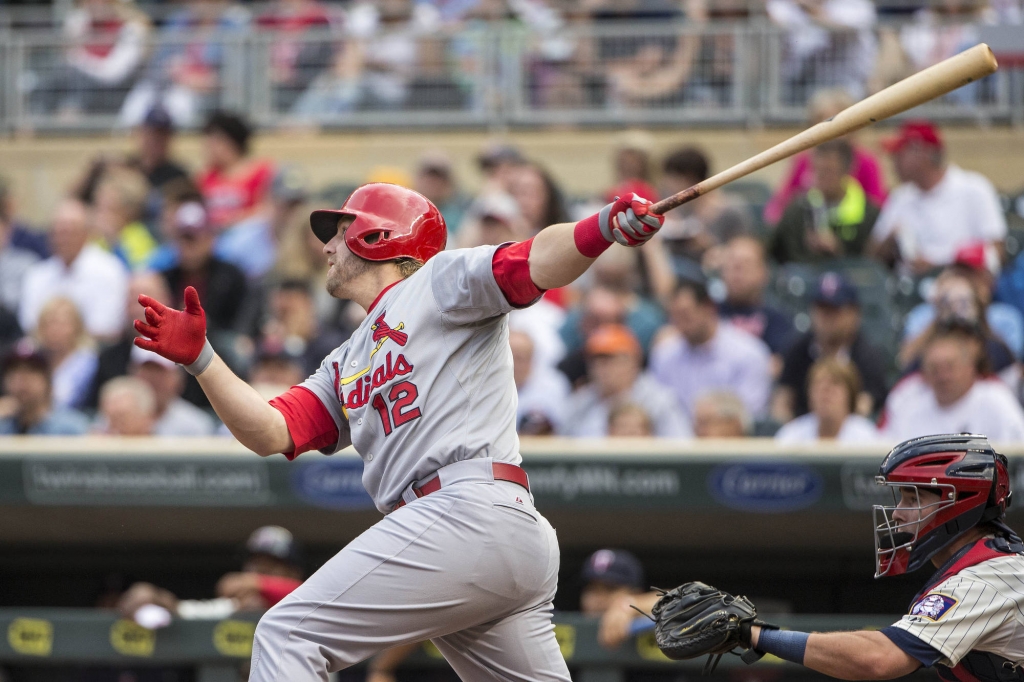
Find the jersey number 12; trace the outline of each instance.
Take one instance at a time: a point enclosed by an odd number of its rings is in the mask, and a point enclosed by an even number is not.
[[[371,405],[378,413],[381,419],[385,436],[389,436],[395,428],[420,417],[422,413],[418,407],[407,409],[418,397],[417,387],[409,381],[402,381],[392,386],[388,392],[388,399],[391,403],[390,409],[381,392],[376,393],[371,400]]]

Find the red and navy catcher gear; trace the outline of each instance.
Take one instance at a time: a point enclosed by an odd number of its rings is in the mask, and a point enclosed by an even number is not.
[[[345,232],[345,240],[349,249],[359,257],[372,261],[385,261],[401,258],[412,258],[424,263],[445,248],[447,238],[446,225],[440,212],[432,202],[418,192],[396,185],[385,183],[369,183],[358,188],[347,198],[340,210],[318,210],[311,213],[310,220],[312,231],[325,245],[336,235],[340,218],[350,216],[353,220]]]
[[[893,488],[895,506],[874,505],[875,520],[876,577],[913,572],[929,561],[934,554],[979,524],[990,523],[1015,538],[1013,531],[1003,522],[1005,511],[1010,506],[1011,496],[1007,458],[994,450],[985,436],[972,434],[947,434],[915,438],[896,445],[882,463],[875,483]],[[900,502],[901,490],[912,488],[918,507],[903,507],[904,511],[917,513],[917,519],[910,523],[899,524],[892,516]],[[920,503],[920,489],[939,495],[939,501],[926,505]]]

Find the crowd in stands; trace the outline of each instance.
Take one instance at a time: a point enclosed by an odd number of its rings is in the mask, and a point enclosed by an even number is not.
[[[239,85],[246,70],[256,70],[269,94],[263,107],[294,121],[329,122],[357,110],[477,109],[488,95],[478,86],[488,47],[481,31],[501,20],[523,27],[535,36],[522,59],[524,98],[538,108],[716,107],[737,104],[735,82],[744,68],[733,31],[718,29],[728,22],[762,21],[779,31],[783,47],[778,68],[782,104],[802,106],[817,88],[839,88],[854,99],[862,97],[979,42],[980,27],[1024,22],[1021,0],[924,0],[877,3],[865,0],[425,0],[280,0],[251,6],[234,0],[192,0],[168,6],[124,0],[76,0],[64,16],[60,47],[37,48],[27,59],[21,79],[30,112],[72,122],[83,115],[113,115],[125,126],[136,126],[155,104],[164,108],[178,126],[198,126],[207,112],[226,102],[221,94]],[[997,85],[989,80],[955,91],[948,100],[955,105],[994,101]],[[680,24],[698,29],[679,34],[662,32],[648,39],[636,32],[610,33],[626,21],[642,26]],[[238,38],[260,35],[259,49],[241,55]],[[858,180],[872,172],[861,155],[852,162]],[[869,196],[879,200],[877,183],[862,185]],[[797,179],[806,174],[807,164],[795,168]]]
[[[510,314],[510,351],[519,398],[519,431],[525,435],[699,438],[776,435],[783,442],[899,440],[934,430],[981,431],[997,441],[1024,439],[1020,364],[1024,346],[1024,263],[1006,252],[1007,218],[991,181],[948,158],[940,129],[925,120],[908,121],[884,142],[884,158],[850,139],[836,140],[793,159],[772,199],[757,205],[730,189],[706,195],[669,214],[663,234],[640,250],[612,246],[574,286],[547,292],[536,305]],[[196,381],[170,362],[133,346],[140,293],[181,309],[185,287],[195,286],[205,307],[210,341],[225,361],[269,399],[302,380],[361,323],[363,309],[325,294],[325,256],[307,221],[311,208],[338,203],[314,192],[299,169],[250,154],[252,130],[243,116],[217,110],[203,123],[203,168],[192,176],[173,158],[174,119],[158,106],[143,116],[132,154],[100,158],[82,171],[45,226],[27,226],[5,186],[0,186],[0,434],[225,435]],[[479,152],[479,191],[471,196],[443,150],[428,151],[403,180],[437,203],[449,224],[449,249],[527,239],[548,225],[579,219],[615,196],[631,191],[654,200],[704,179],[712,172],[705,152],[693,146],[659,156],[647,134],[629,130],[620,136],[611,160],[615,185],[570,201],[550,172],[514,147],[495,143]],[[813,96],[813,117],[845,98],[839,90]],[[915,295],[896,303],[893,282],[912,281]],[[889,162],[901,182],[887,189],[882,168]]]

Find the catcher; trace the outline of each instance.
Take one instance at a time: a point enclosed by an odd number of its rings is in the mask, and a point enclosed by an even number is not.
[[[652,608],[657,644],[666,655],[677,660],[710,654],[707,668],[713,669],[721,655],[739,648],[748,664],[768,653],[837,678],[881,680],[903,676],[921,667],[935,666],[940,677],[949,682],[1024,682],[1024,544],[1003,519],[1011,497],[1006,457],[995,452],[984,435],[956,434],[921,437],[900,443],[883,461],[876,481],[893,489],[895,506],[875,506],[876,577],[915,571],[929,561],[938,569],[913,600],[908,613],[896,623],[879,631],[812,633],[784,631],[757,619],[756,609],[746,598],[733,596],[699,582],[689,583],[657,596]]]

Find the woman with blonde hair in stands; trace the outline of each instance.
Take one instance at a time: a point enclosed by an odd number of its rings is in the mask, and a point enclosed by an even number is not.
[[[850,363],[834,358],[826,358],[816,362],[810,370],[808,377],[808,396],[810,412],[787,423],[779,430],[775,437],[779,443],[796,443],[832,440],[843,443],[861,443],[877,441],[879,437],[878,431],[872,422],[856,413],[857,399],[861,389],[861,383],[855,367]]]
[[[767,224],[773,226],[780,220],[786,208],[793,199],[803,194],[814,186],[814,170],[812,162],[812,149],[794,156],[789,169],[764,209],[764,219]],[[881,164],[874,155],[859,145],[849,135],[844,138],[853,146],[853,159],[848,174],[859,182],[869,201],[878,206],[884,203],[887,193]],[[828,120],[854,103],[852,97],[843,89],[818,90],[811,98],[808,105],[808,118],[811,125]]]
[[[67,298],[58,297],[50,300],[42,308],[34,335],[41,349],[48,359],[52,374],[52,388],[53,406],[61,408],[77,408],[85,403],[98,365],[98,357],[93,341],[86,332],[81,314],[74,302]]]

